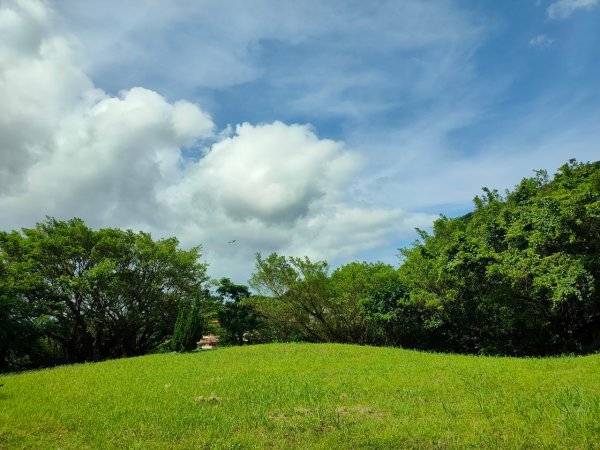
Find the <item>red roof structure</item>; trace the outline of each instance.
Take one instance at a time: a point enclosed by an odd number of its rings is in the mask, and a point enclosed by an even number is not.
[[[219,341],[219,337],[212,334],[208,334],[210,335],[204,335],[197,344],[203,349],[212,349],[216,347]]]

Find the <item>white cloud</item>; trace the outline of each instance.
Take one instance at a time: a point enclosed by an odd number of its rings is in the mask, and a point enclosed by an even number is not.
[[[544,34],[540,34],[531,39],[530,38],[529,44],[531,47],[546,48],[553,44],[554,43],[554,39],[548,37],[548,36]]]
[[[0,9],[0,57],[0,135],[2,142],[0,153],[3,163],[0,167],[0,192],[15,187],[28,166],[48,154],[49,149],[46,144],[52,137],[61,117],[68,112],[79,101],[78,97],[84,93],[94,96],[93,87],[85,75],[71,63],[73,52],[73,43],[68,37],[55,34],[50,31],[48,13],[40,2],[22,0],[14,7],[4,4]]]
[[[431,220],[431,216],[408,214],[394,208],[355,203],[347,194],[348,181],[362,162],[343,142],[319,138],[309,126],[275,123],[256,125],[244,124],[217,134],[209,113],[187,101],[170,102],[153,90],[133,86],[113,97],[95,86],[82,69],[81,48],[73,37],[57,31],[56,18],[40,0],[13,0],[0,6],[0,35],[11,37],[0,41],[0,175],[0,227],[6,229],[30,226],[48,214],[60,218],[81,217],[94,226],[118,226],[151,231],[158,236],[177,235],[185,245],[203,244],[214,276],[230,276],[242,282],[252,269],[253,253],[275,251],[338,260],[410,233],[414,225],[424,226]],[[197,158],[184,158],[184,149],[197,153]],[[236,238],[235,246],[226,242]]]
[[[577,10],[591,10],[598,4],[598,0],[558,0],[548,6],[546,11],[548,19],[555,20],[559,20],[566,19]]]
[[[292,222],[306,214],[308,206],[324,195],[331,195],[348,174],[356,169],[357,163],[355,156],[343,151],[343,143],[320,139],[306,126],[294,125],[289,126],[279,122],[267,125],[253,126],[249,124],[239,124],[233,137],[227,138],[213,145],[210,152],[196,164],[188,167],[184,180],[166,193],[166,197],[175,199],[193,196],[200,198],[213,197],[226,214],[233,220],[243,221],[253,217],[268,222]]]
[[[182,102],[169,104],[157,93],[140,88],[124,91],[119,98],[99,95],[90,102],[76,105],[70,114],[65,114],[50,136],[38,136],[38,143],[48,150],[28,167],[21,179],[20,193],[6,198],[11,210],[38,211],[62,216],[81,214],[106,224],[116,221],[136,225],[142,221],[158,220],[160,214],[154,194],[179,176],[178,166],[181,160],[180,147],[189,144],[194,139],[211,136],[211,120],[195,106]],[[180,125],[192,119],[196,120],[194,129]]]
[[[266,253],[273,251],[337,260],[383,244],[391,239],[409,235],[415,226],[423,226],[431,222],[433,216],[409,214],[393,208],[362,206],[345,201],[348,178],[354,174],[360,162],[357,156],[346,149],[343,143],[319,139],[308,126],[275,123],[256,126],[244,124],[237,127],[234,135],[215,144],[206,157],[187,167],[185,177],[162,193],[162,200],[168,205],[185,241],[197,239],[204,243],[210,260],[223,267],[250,261],[257,250]],[[236,239],[235,245],[227,244],[230,239]]]

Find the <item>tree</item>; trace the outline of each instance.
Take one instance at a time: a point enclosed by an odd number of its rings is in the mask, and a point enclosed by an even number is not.
[[[190,305],[185,302],[180,303],[178,315],[170,345],[172,350],[180,352],[190,351],[195,349],[203,331],[203,319],[200,313],[199,300],[196,300]]]
[[[334,325],[344,342],[363,344],[377,344],[386,342],[380,323],[370,314],[368,305],[374,304],[376,294],[398,279],[397,270],[391,266],[380,262],[375,263],[361,262],[351,262],[340,267],[333,272],[330,277],[330,291],[331,295],[328,318]]]
[[[225,332],[225,341],[239,345],[243,345],[259,327],[260,323],[259,317],[257,313],[251,305],[244,301],[250,297],[250,292],[247,286],[233,284],[229,278],[222,278],[216,290],[223,303],[219,311],[219,321]]]
[[[256,271],[251,275],[250,284],[261,296],[255,298],[254,303],[259,313],[282,330],[287,330],[286,335],[291,336],[298,336],[304,340],[317,342],[326,341],[332,341],[343,342],[342,337],[329,318],[331,296],[329,291],[330,287],[328,275],[329,267],[325,261],[313,262],[306,257],[302,258],[280,256],[274,253],[263,259],[261,253],[257,254]]]
[[[281,339],[286,340],[298,338],[305,340],[319,342],[342,342],[366,344],[372,344],[384,341],[380,325],[368,312],[365,307],[375,293],[398,277],[396,270],[391,266],[381,263],[355,262],[342,266],[329,275],[329,266],[325,261],[313,262],[306,258],[285,257],[274,254],[265,259],[258,253],[257,258],[257,270],[252,276],[250,283],[262,296],[253,298],[253,303],[260,314],[267,318],[270,323],[275,325]]]
[[[409,249],[403,250],[404,262],[400,269],[401,280],[410,289],[410,303],[429,305],[438,338],[437,349],[465,352],[526,355],[593,351],[600,347],[600,162],[581,164],[574,161],[562,166],[551,181],[544,171],[537,171],[535,177],[522,180],[515,190],[502,197],[495,191],[484,189],[484,196],[475,198],[475,211],[455,220],[442,217],[435,222],[432,235],[422,234],[422,240]]]
[[[20,299],[9,294],[4,287],[0,286],[0,373],[8,371],[12,369],[19,369],[38,364],[37,357],[41,350],[38,344],[38,340],[41,335],[42,330],[40,324],[36,322],[34,315],[29,310],[21,301]]]
[[[3,280],[12,296],[18,298],[24,308],[29,308],[39,317],[47,317],[48,323],[44,336],[62,362],[73,362],[143,354],[157,347],[172,333],[180,303],[189,301],[199,290],[206,279],[206,265],[199,262],[200,247],[186,251],[179,249],[177,239],[171,238],[154,241],[148,233],[110,229],[92,230],[79,219],[64,221],[49,218],[34,228],[0,234],[0,250],[4,266]]]

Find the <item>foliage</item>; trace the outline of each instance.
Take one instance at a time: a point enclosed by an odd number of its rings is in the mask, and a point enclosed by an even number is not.
[[[573,161],[561,167],[552,181],[544,171],[537,171],[534,177],[523,181],[503,198],[497,191],[484,188],[484,195],[475,198],[475,211],[452,220],[443,216],[435,221],[432,234],[419,230],[422,239],[401,252],[403,263],[398,271],[382,263],[349,263],[330,273],[327,262],[271,254],[267,259],[258,254],[256,270],[249,283],[260,295],[252,299],[253,306],[269,322],[278,339],[391,345],[453,352],[520,355],[536,355],[592,352],[600,348],[600,162],[583,164]]]
[[[257,334],[261,325],[260,319],[257,313],[251,305],[246,301],[250,296],[250,292],[247,286],[241,285],[237,285],[227,278],[222,278],[219,283],[216,291],[223,303],[218,313],[219,322],[225,332],[222,340],[226,343],[230,343],[239,345],[259,339]]]
[[[0,259],[3,265],[2,282],[6,291],[32,319],[45,321],[43,337],[47,351],[53,354],[59,361],[72,362],[101,359],[118,356],[143,354],[155,348],[171,334],[180,302],[188,302],[206,279],[206,265],[198,262],[201,248],[194,248],[188,251],[178,249],[178,241],[174,238],[154,241],[148,233],[108,229],[92,230],[79,219],[61,221],[50,218],[31,229],[24,229],[20,232],[0,233]]]
[[[567,352],[588,352],[600,349],[600,163],[582,164],[572,161],[562,167],[551,182],[544,171],[537,172],[535,177],[524,180],[504,198],[495,191],[484,189],[484,195],[475,199],[476,211],[455,220],[442,217],[435,222],[432,235],[422,234],[422,240],[409,249],[403,249],[404,263],[400,269],[401,279],[410,291],[410,304],[423,306],[431,305],[439,344],[436,348],[443,350],[500,354],[547,354]]]
[[[40,353],[38,342],[41,332],[40,325],[36,322],[34,317],[20,299],[9,294],[4,289],[0,287],[0,373],[14,369],[18,369],[29,366],[30,360],[30,355]]]
[[[365,306],[372,298],[375,292],[396,280],[398,276],[394,268],[382,263],[355,262],[339,267],[330,276],[328,263],[322,261],[314,263],[307,258],[284,257],[274,253],[264,260],[260,254],[257,255],[257,269],[250,281],[251,286],[263,296],[253,298],[253,303],[259,313],[276,325],[275,329],[280,331],[280,340],[294,340],[294,336],[306,341],[323,342],[345,342],[367,344],[379,343],[382,337],[377,323],[365,314]]]
[[[199,300],[194,300],[191,305],[185,302],[181,302],[179,306],[179,310],[172,337],[170,343],[171,350],[181,352],[190,351],[195,349],[198,341],[202,335],[203,329],[203,318],[200,313]]]
[[[0,448],[119,448],[208,448],[355,449],[442,448],[597,448],[600,438],[600,393],[598,389],[600,355],[554,358],[504,358],[425,353],[392,348],[330,344],[275,344],[224,348],[213,351],[178,354],[169,353],[58,368],[0,377]]]
[[[384,263],[352,262],[337,268],[330,276],[330,288],[331,298],[329,302],[330,307],[328,317],[338,331],[339,341],[363,344],[376,344],[387,343],[387,337],[379,321],[367,313],[380,299],[380,294],[398,282],[398,275],[396,269]]]
[[[308,258],[284,257],[273,253],[265,259],[257,253],[256,271],[250,279],[250,286],[256,290],[260,296],[253,303],[261,315],[275,324],[277,328],[288,331],[287,336],[300,336],[303,340],[316,342],[337,340],[337,331],[328,320],[330,297],[329,293],[328,272],[329,268],[327,262],[311,262]]]

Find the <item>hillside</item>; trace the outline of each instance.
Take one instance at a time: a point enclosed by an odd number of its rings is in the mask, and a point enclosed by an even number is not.
[[[0,443],[0,448],[84,448],[88,447],[139,448],[301,448],[496,447],[541,447],[600,448],[600,394],[597,388],[600,356],[535,359],[518,359],[432,354],[396,349],[331,344],[273,344],[261,346],[226,348],[211,352],[182,354],[163,354],[64,367],[0,377]]]

